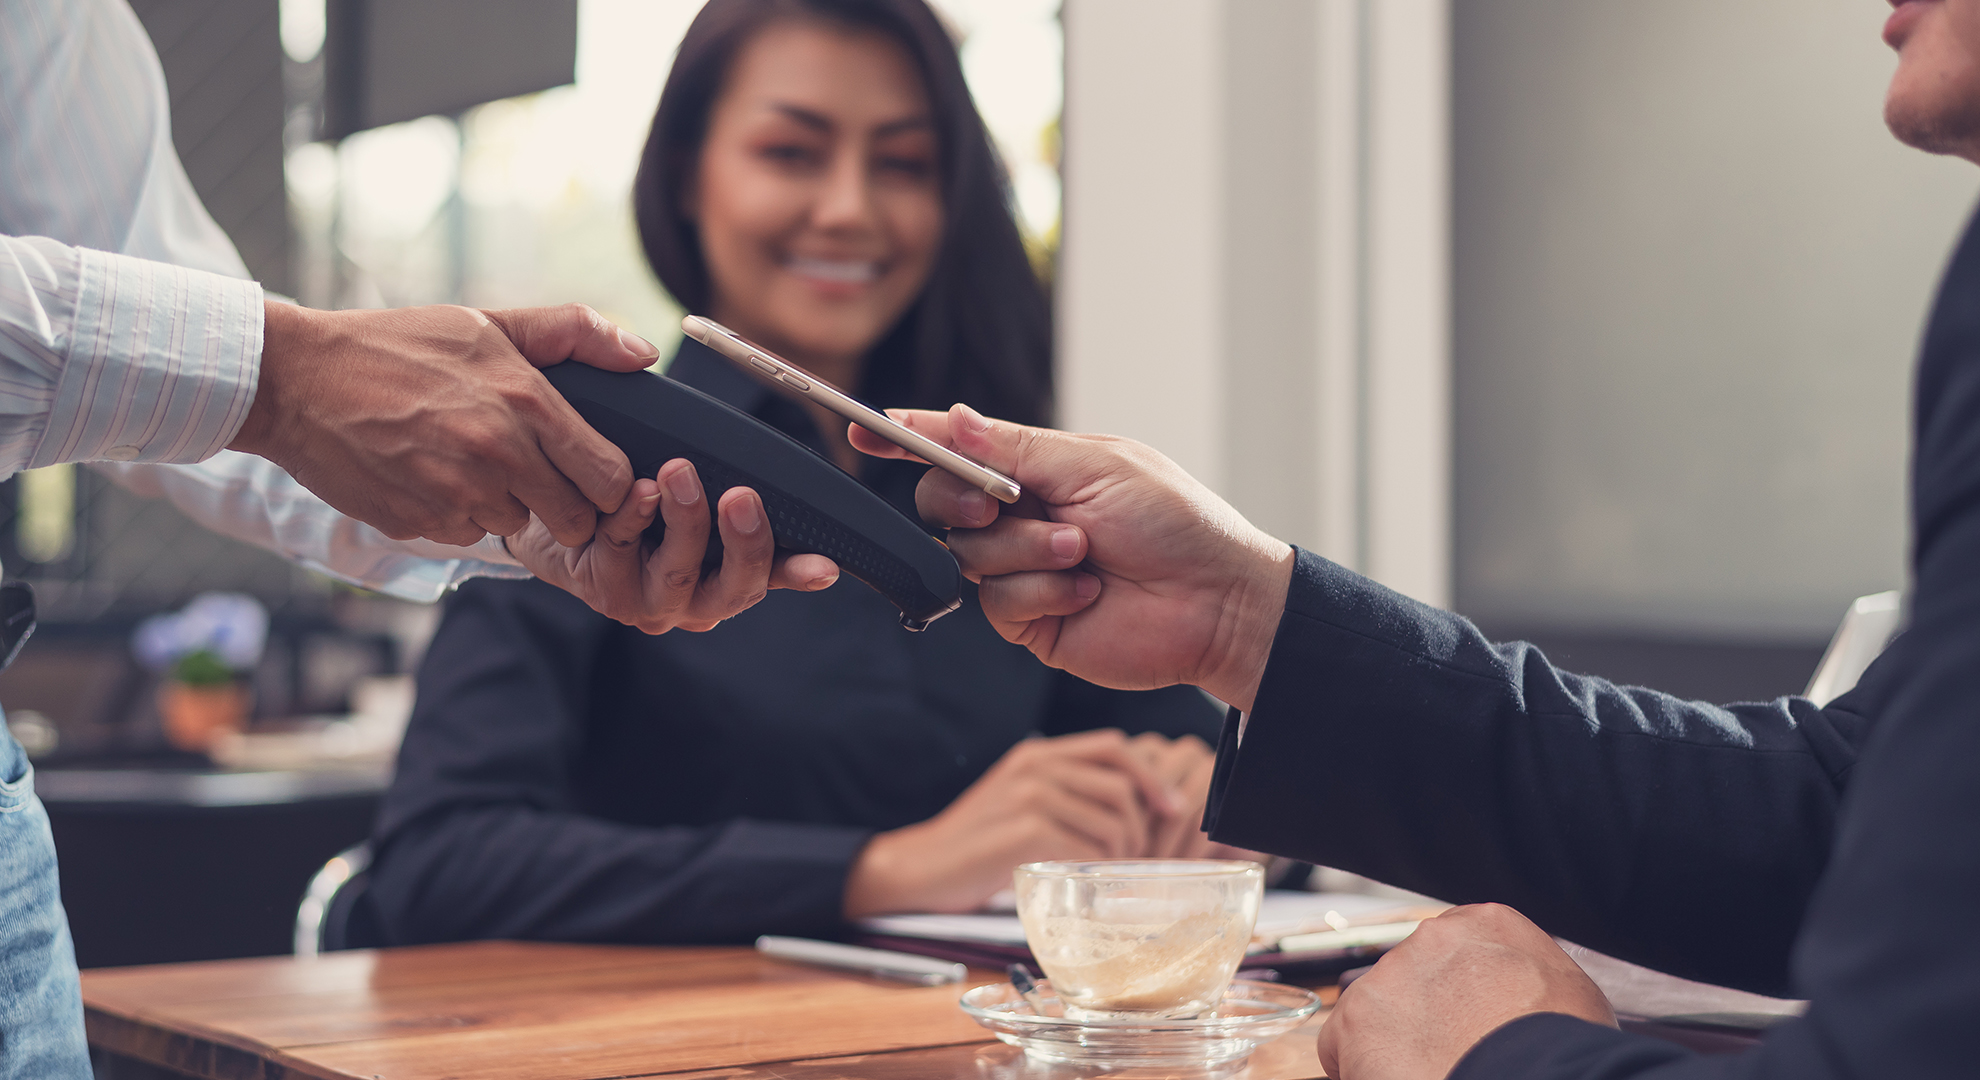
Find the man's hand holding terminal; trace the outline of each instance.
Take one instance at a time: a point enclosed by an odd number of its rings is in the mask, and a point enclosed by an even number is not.
[[[635,479],[623,453],[589,427],[536,370],[571,358],[613,371],[636,371],[653,363],[658,351],[582,306],[486,312],[452,305],[392,310],[319,311],[273,302],[266,304],[262,367],[251,412],[230,447],[270,459],[335,508],[398,540],[421,537],[445,544],[471,546],[487,534],[513,535],[535,514],[559,541],[573,546],[592,537],[598,513],[618,510]]]
[[[699,482],[687,461],[668,461],[654,478],[635,480],[625,454],[590,427],[536,369],[571,359],[622,373],[648,368],[659,354],[651,344],[614,326],[585,305],[492,311],[453,306],[330,312],[271,302],[265,304],[262,364],[254,403],[230,448],[268,458],[336,509],[396,539],[422,538],[461,547],[498,534],[527,569],[616,619],[655,633],[676,627],[702,630],[748,607],[772,587],[820,589],[836,580],[837,567],[819,555],[778,558],[759,496],[742,488],[724,493],[717,514],[726,552],[720,573],[704,577],[699,568],[710,526]],[[665,541],[656,548],[640,536],[657,514],[669,523]]]
[[[917,508],[926,521],[955,528],[947,540],[967,576],[980,584],[979,601],[992,624],[1007,639],[1026,646],[1044,662],[1104,686],[1136,690],[1188,682],[1243,710],[1251,707],[1283,609],[1293,566],[1292,548],[1262,532],[1175,464],[1145,445],[1116,437],[1073,434],[991,420],[959,404],[946,413],[894,410],[896,421],[1018,481],[1027,494],[1007,511],[983,492],[940,470],[930,469],[917,490]],[[854,446],[877,457],[905,457],[905,452],[855,426],[849,431]]]
[[[711,531],[705,492],[690,461],[675,459],[662,464],[655,478],[637,480],[619,509],[601,518],[594,538],[575,546],[561,545],[539,518],[505,541],[507,548],[537,577],[577,595],[602,614],[653,635],[677,628],[702,632],[754,605],[773,587],[812,592],[832,585],[839,575],[835,562],[819,554],[778,554],[760,495],[739,486],[721,494],[714,511],[722,546],[722,563],[714,574],[704,572],[702,562]],[[665,521],[664,539],[656,545],[643,534],[657,515]]]

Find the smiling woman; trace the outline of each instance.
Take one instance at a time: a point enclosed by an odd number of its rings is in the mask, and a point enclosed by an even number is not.
[[[737,55],[703,145],[698,169],[682,194],[713,283],[711,313],[779,346],[810,369],[841,385],[857,385],[864,354],[905,312],[927,280],[943,226],[935,139],[920,79],[902,50],[884,35],[785,22],[762,30]]]
[[[1044,297],[1027,261],[1010,208],[1006,182],[944,29],[921,0],[716,0],[702,10],[682,42],[644,153],[635,194],[640,233],[650,261],[669,291],[690,311],[706,313],[848,389],[899,386],[902,401],[941,407],[960,399],[994,415],[1047,418],[1050,410],[1050,336]],[[843,426],[820,418],[835,449],[843,449]]]
[[[1058,858],[1200,856],[1215,851],[1199,828],[1219,713],[1192,688],[1114,692],[1052,670],[997,636],[973,599],[922,634],[901,633],[893,607],[855,582],[804,595],[779,590],[706,634],[651,636],[603,617],[539,582],[490,582],[458,591],[427,654],[416,707],[378,827],[369,901],[385,942],[399,944],[483,937],[635,942],[749,941],[761,934],[841,934],[848,920],[890,911],[968,911],[1010,884],[1016,864]],[[663,282],[687,311],[711,316],[881,407],[969,403],[991,414],[1045,417],[1051,393],[1046,300],[1020,242],[1000,167],[966,88],[956,49],[924,0],[711,0],[684,37],[640,165],[635,202],[645,250]],[[923,465],[850,456],[844,420],[811,414],[688,337],[667,371],[837,460],[910,515]]]

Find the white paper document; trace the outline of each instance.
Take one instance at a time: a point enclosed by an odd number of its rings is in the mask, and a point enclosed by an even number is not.
[[[1354,893],[1317,893],[1294,890],[1267,890],[1263,896],[1254,937],[1275,941],[1291,934],[1327,930],[1333,927],[1327,917],[1331,912],[1336,919],[1357,920],[1386,911],[1411,907],[1409,902]],[[875,917],[860,921],[860,927],[870,933],[903,937],[1020,946],[1025,942],[1024,930],[1016,914],[985,914],[957,915],[922,914]]]

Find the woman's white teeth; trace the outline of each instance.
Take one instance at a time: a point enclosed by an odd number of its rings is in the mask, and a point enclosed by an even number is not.
[[[879,269],[878,264],[871,261],[840,261],[801,257],[792,257],[787,264],[792,271],[802,275],[836,283],[866,283],[877,279]]]

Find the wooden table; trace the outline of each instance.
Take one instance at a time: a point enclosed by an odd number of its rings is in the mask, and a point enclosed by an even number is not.
[[[667,1075],[675,1080],[811,1080],[968,1077],[972,1080],[1062,1080],[1082,1074],[1071,1069],[1038,1066],[973,1023],[956,1005],[959,987],[915,988],[768,959],[748,949],[597,946],[489,942],[326,954],[315,959],[267,958],[85,971],[82,982],[89,1040],[106,1051],[211,1080],[423,1080],[446,1077],[569,1080]],[[1313,1050],[1316,1019],[1254,1055],[1244,1080],[1290,1080],[1322,1076]],[[999,972],[975,972],[969,985],[1001,979]]]

